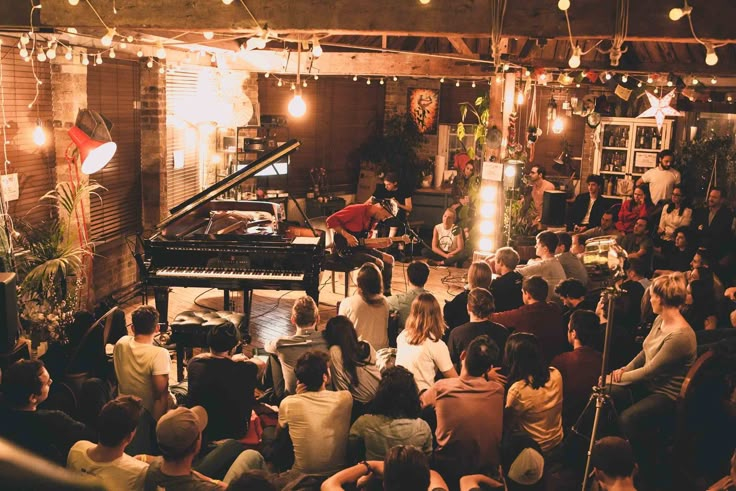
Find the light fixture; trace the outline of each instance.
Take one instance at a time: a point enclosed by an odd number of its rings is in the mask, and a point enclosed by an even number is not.
[[[733,97],[730,95],[727,96],[727,100],[729,103],[733,102]]]
[[[627,74],[623,74],[625,75],[622,75],[621,80],[623,83],[627,83],[628,79],[628,75]]]
[[[304,81],[303,79],[302,86],[306,88],[308,85],[308,83],[306,79]]]
[[[139,58],[143,57],[144,54],[142,50],[140,49],[139,49],[136,54]]]
[[[432,1],[430,0],[419,0],[420,2],[420,4],[426,5],[430,3]]]
[[[568,62],[569,67],[574,69],[579,67],[581,63],[582,49],[577,45],[573,47],[573,51],[571,56]]]
[[[531,71],[529,69],[525,69],[524,75],[525,77],[529,77],[531,75]]]
[[[47,58],[51,60],[56,58],[57,54],[56,50],[56,46],[54,45],[47,50],[46,53]]]
[[[126,40],[128,43],[132,43],[134,40],[133,36],[132,35],[128,35],[126,38]]]
[[[371,85],[371,80],[369,77],[366,82],[367,85]]]
[[[315,38],[317,37],[313,38],[312,54],[315,58],[319,58],[323,53],[323,50],[317,38]]]
[[[552,125],[552,129],[553,133],[558,134],[562,133],[562,132],[564,128],[564,123],[562,119],[563,118],[558,117],[556,118],[555,118]]]
[[[47,59],[46,55],[43,50],[39,50],[36,56],[39,62],[43,62]]]
[[[539,80],[543,82],[546,81],[547,77],[547,74],[543,72],[539,76]]]
[[[354,75],[353,80],[354,82],[358,80],[358,76],[356,75]]]
[[[637,87],[640,88],[641,88],[643,84],[642,83],[640,80],[637,84]]]
[[[502,66],[502,70],[504,71],[508,71],[510,68],[509,64],[508,63],[504,63]]]
[[[281,79],[279,79],[277,83],[278,88],[279,87],[282,87],[283,85],[283,83]]]
[[[496,81],[497,83],[501,83],[503,80],[502,74],[501,76],[500,74],[496,76]]]
[[[456,87],[460,87],[460,82],[461,81],[457,80],[455,85]]]
[[[30,40],[30,38],[28,34],[27,33],[23,33],[20,37],[20,43],[24,46],[28,44]]]
[[[232,4],[234,0],[222,0],[223,2],[223,4],[228,5]]]
[[[119,46],[122,49],[126,49],[128,46],[127,42],[124,41],[120,43]]]
[[[398,81],[398,77],[394,75],[392,79],[393,79],[394,82]]]
[[[27,49],[24,47],[19,50],[19,54],[21,57],[22,58],[27,58],[29,54]]]
[[[444,83],[445,82],[445,78],[443,77],[441,77],[440,82],[440,83]]]
[[[316,73],[314,76],[314,79],[315,81],[319,79],[319,77]]]
[[[669,17],[672,21],[676,21],[680,20],[683,16],[690,15],[692,11],[692,7],[687,4],[685,0],[683,8],[672,8],[669,12]]]
[[[75,125],[68,132],[72,142],[67,149],[66,155],[68,159],[73,159],[77,156],[70,152],[72,144],[76,146],[76,150],[81,160],[81,171],[86,174],[91,174],[100,170],[110,161],[116,152],[117,146],[112,140],[110,133],[113,124],[97,112],[87,109],[82,109],[78,113]]]
[[[381,84],[379,85],[384,85],[385,82],[383,78],[381,79],[380,79],[379,83]]]
[[[160,59],[165,59],[166,57],[166,51],[162,43],[160,42],[157,44],[156,57]]]
[[[116,56],[116,52],[115,54],[114,48],[110,48],[109,52],[108,54],[109,58],[114,59]]]
[[[73,52],[71,47],[67,47],[66,50],[65,54],[64,56],[66,60],[71,61],[73,57]]]
[[[705,43],[706,52],[705,63],[710,66],[715,66],[718,62],[718,57],[715,51],[714,45],[710,43]]]
[[[666,84],[668,87],[672,87],[673,85],[673,84],[672,80],[668,80]]]
[[[523,104],[524,100],[524,95],[523,91],[519,91],[517,94],[516,101],[517,105],[519,105]]]
[[[101,44],[106,47],[110,47],[112,43],[116,32],[114,28],[108,28],[107,32],[106,33],[100,40]]]
[[[557,4],[558,8],[562,11],[566,11],[569,9],[570,5],[570,0],[559,0]]]
[[[103,60],[100,52],[96,56],[95,61],[96,65],[97,63],[98,65],[103,63]]]
[[[604,77],[606,80],[610,80],[612,78],[612,74],[610,72],[606,72],[604,76]]]
[[[158,71],[160,75],[165,73],[165,69],[164,66],[161,66]]]
[[[716,76],[713,76],[711,80],[711,84],[713,84],[713,85],[717,84],[717,80]]]
[[[659,93],[659,89],[655,87],[654,92],[653,90],[654,94],[658,94]]]
[[[693,85],[697,85],[699,84],[699,80],[694,76],[692,79],[692,83]]]
[[[474,88],[476,87],[476,82],[474,81],[472,81],[471,87]]]
[[[649,84],[652,84],[653,82],[653,78],[650,74],[647,78],[646,82]]]
[[[294,97],[291,100],[288,105],[288,110],[291,115],[295,117],[302,117],[306,112],[306,104],[302,97],[300,83],[301,51],[301,43],[298,43],[297,56],[297,63],[296,84]]]
[[[46,135],[44,130],[42,126],[40,118],[37,119],[37,124],[33,132],[33,139],[34,143],[38,146],[43,146],[46,141]]]
[[[68,0],[68,3],[73,6],[77,6],[79,4],[79,0]]]
[[[151,58],[149,58],[146,64],[147,68],[149,68],[149,69],[153,67],[153,59]]]
[[[204,38],[207,40],[212,40],[214,36],[214,32],[210,31],[205,31],[202,33]]]
[[[88,57],[86,53],[82,53],[81,56],[81,61],[82,65],[86,66],[89,65],[89,61]]]

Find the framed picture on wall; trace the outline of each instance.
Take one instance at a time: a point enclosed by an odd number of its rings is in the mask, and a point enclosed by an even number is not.
[[[439,117],[439,90],[435,89],[411,88],[408,91],[407,111],[411,120],[420,134],[429,135],[433,135],[437,133]]]

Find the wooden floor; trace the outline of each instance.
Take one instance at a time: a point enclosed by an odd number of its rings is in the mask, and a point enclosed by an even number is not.
[[[290,321],[290,311],[294,300],[305,294],[301,291],[288,291],[258,290],[254,292],[251,313],[250,331],[252,338],[252,347],[262,348],[268,340],[295,333]],[[223,298],[222,291],[196,288],[177,288],[172,289],[169,298],[169,321],[180,312],[190,310],[223,309]],[[425,287],[434,294],[442,305],[461,291],[465,284],[466,269],[431,267],[429,279]],[[343,298],[344,286],[344,273],[337,273],[335,289],[337,293],[333,293],[330,272],[322,272],[319,307],[322,325],[332,317],[336,315],[337,305]],[[407,291],[408,282],[405,277],[408,264],[395,263],[392,290],[394,294]],[[128,315],[141,303],[140,296],[125,304],[124,309]],[[233,294],[231,300],[238,305],[242,305],[240,294]],[[355,293],[354,274],[352,274],[350,293]],[[149,295],[149,303],[153,305],[153,295]]]

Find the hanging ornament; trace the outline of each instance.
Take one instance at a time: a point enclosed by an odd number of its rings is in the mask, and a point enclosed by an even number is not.
[[[548,121],[547,130],[547,134],[549,134],[550,126],[557,117],[557,104],[553,97],[552,97],[548,103],[547,108],[547,123]]]
[[[660,99],[646,90],[645,92],[651,107],[636,117],[641,118],[654,117],[657,123],[658,129],[661,131],[665,117],[668,116],[681,116],[680,112],[670,106],[671,102],[675,95],[675,89]]]

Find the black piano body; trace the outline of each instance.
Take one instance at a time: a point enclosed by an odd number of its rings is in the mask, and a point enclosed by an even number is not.
[[[251,293],[254,289],[301,290],[318,302],[319,290],[319,276],[324,256],[324,236],[293,237],[283,220],[283,211],[278,204],[262,201],[220,200],[216,198],[294,150],[301,144],[297,140],[291,140],[172,209],[171,215],[158,225],[156,233],[143,242],[147,267],[145,282],[154,288],[157,309],[163,323],[168,321],[168,290],[174,286],[215,288],[225,290],[225,304],[228,305],[228,291],[243,290],[243,311],[249,321]]]

